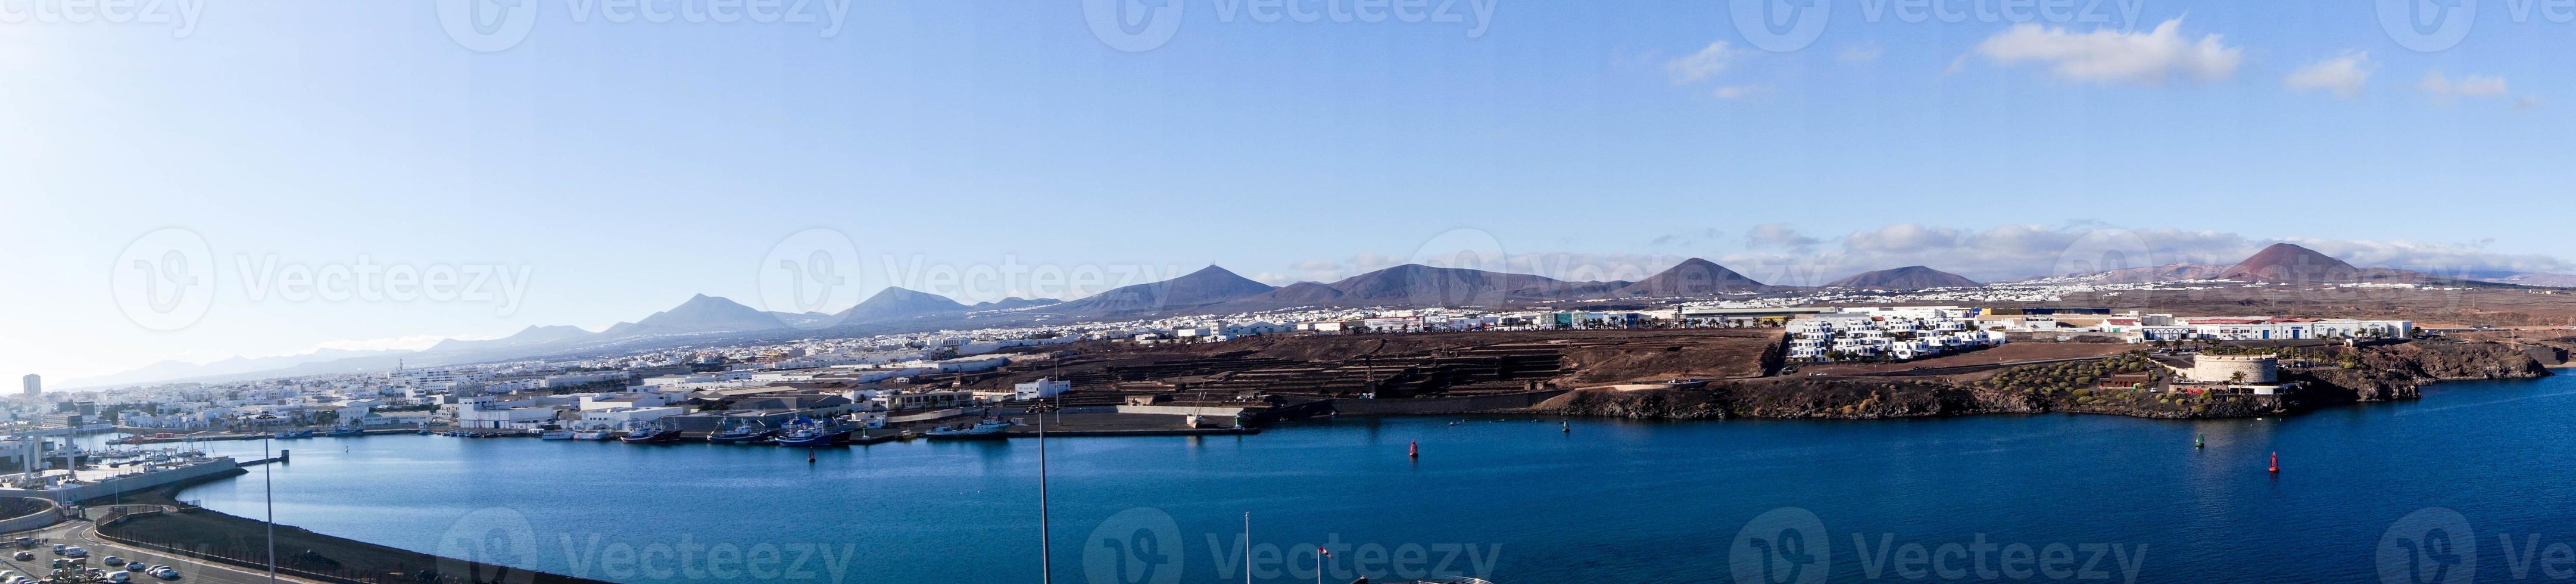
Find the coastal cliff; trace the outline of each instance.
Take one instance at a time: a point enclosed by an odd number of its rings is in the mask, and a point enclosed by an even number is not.
[[[2285,380],[2305,383],[2305,388],[2291,395],[2210,395],[2149,391],[2112,380],[2161,379],[2168,371],[2143,355],[2129,354],[2099,360],[2022,366],[1974,376],[1905,378],[1856,376],[1771,378],[1714,382],[1702,388],[1630,390],[1594,389],[1570,392],[1536,405],[1535,410],[1563,415],[1680,420],[1756,418],[1869,419],[1985,414],[2063,412],[2178,419],[2277,415],[2337,404],[2418,398],[2421,386],[2446,380],[2538,378],[2551,373],[2522,349],[2497,344],[2433,341],[2375,347],[2314,349],[2303,355],[2319,365],[2284,369]]]

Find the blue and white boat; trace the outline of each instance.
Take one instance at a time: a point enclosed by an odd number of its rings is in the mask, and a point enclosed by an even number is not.
[[[310,438],[316,434],[312,429],[279,432],[273,434],[271,438],[278,439],[287,439]]]
[[[797,446],[812,447],[829,446],[840,442],[851,432],[850,428],[831,418],[818,421],[800,416],[786,423],[776,438],[776,444],[783,446]]]
[[[569,440],[574,438],[574,432],[570,430],[557,429],[559,430],[548,430],[540,432],[537,436],[542,440]]]
[[[752,443],[771,436],[775,431],[755,422],[747,422],[737,421],[731,423],[708,436],[708,441],[715,443]]]

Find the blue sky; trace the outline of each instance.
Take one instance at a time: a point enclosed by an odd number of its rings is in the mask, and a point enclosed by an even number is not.
[[[1093,32],[1082,1],[854,3],[834,29],[823,0],[804,5],[818,22],[611,22],[606,4],[535,0],[527,34],[511,43],[449,34],[435,2],[309,4],[170,0],[198,11],[163,22],[75,22],[22,11],[65,1],[31,0],[0,19],[0,174],[11,176],[0,232],[12,285],[0,290],[0,375],[95,376],[167,358],[197,361],[338,347],[418,346],[435,337],[496,337],[535,323],[605,327],[705,293],[759,303],[762,265],[804,229],[835,229],[859,252],[867,289],[906,281],[898,265],[1108,267],[1161,275],[1214,263],[1277,283],[1342,275],[1411,258],[1463,238],[1479,250],[1555,256],[1575,265],[1642,266],[1692,256],[1866,270],[1950,258],[1954,271],[1987,278],[2024,271],[2095,228],[2125,228],[2185,254],[2217,255],[2285,238],[2384,262],[2562,269],[2571,90],[2554,57],[2576,49],[2576,28],[2518,2],[2484,2],[2457,43],[2422,52],[2386,32],[2375,3],[2135,2],[2135,19],[2102,2],[2111,22],[1907,21],[1875,1],[1833,0],[1821,34],[1791,51],[1769,51],[1737,28],[1727,2],[1544,3],[1491,0],[1488,18],[1457,2],[1458,22],[1270,22],[1234,0],[1185,0],[1169,40],[1129,52]],[[343,265],[366,262],[525,271],[525,289],[511,301],[252,298],[262,264]],[[203,315],[169,331],[137,323],[119,308],[115,271],[139,238],[173,228],[203,240],[216,282]],[[649,6],[703,8],[708,0],[656,0]],[[996,296],[1026,287],[990,286],[960,296]]]

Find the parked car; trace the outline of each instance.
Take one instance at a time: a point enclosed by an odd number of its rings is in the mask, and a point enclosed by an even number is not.
[[[33,561],[36,557],[32,551],[20,551],[13,554],[13,559],[17,561]]]
[[[129,571],[139,572],[146,571],[148,568],[147,564],[140,562],[131,562],[125,565],[125,568]]]
[[[89,552],[83,548],[75,546],[65,548],[61,553],[65,556],[73,558],[82,558],[87,556]]]
[[[110,566],[120,566],[127,563],[125,560],[118,556],[111,555],[104,558],[104,564]]]

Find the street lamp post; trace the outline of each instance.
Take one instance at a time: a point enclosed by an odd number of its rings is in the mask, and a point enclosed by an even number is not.
[[[266,529],[266,539],[268,572],[268,579],[273,583],[277,581],[277,566],[275,549],[274,528],[273,472],[275,461],[269,460],[263,463],[263,488],[264,502],[267,508]],[[263,459],[273,458],[271,451],[271,440],[273,436],[263,438]]]

